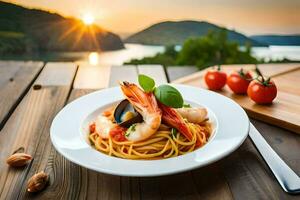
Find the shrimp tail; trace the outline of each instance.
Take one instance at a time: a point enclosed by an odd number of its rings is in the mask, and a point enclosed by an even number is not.
[[[161,113],[160,109],[158,107],[157,102],[153,93],[146,93],[143,91],[138,87],[135,84],[124,81],[125,82],[120,83],[122,91],[131,104],[136,108],[139,113],[143,112],[146,108],[149,113]]]
[[[174,128],[175,128],[181,133],[190,141],[194,140],[193,139],[193,135],[189,128],[187,124],[181,116],[176,110],[161,103],[158,103],[160,108],[162,111],[162,119],[165,123]],[[200,142],[197,137],[196,143],[196,147],[201,146],[201,142]]]

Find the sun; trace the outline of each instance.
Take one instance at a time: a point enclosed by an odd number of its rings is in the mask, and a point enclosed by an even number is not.
[[[93,24],[95,20],[94,16],[93,16],[90,14],[85,14],[84,16],[83,14],[82,20],[84,24],[89,25]]]

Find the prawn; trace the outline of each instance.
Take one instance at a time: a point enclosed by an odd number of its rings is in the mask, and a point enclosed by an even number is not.
[[[126,137],[129,141],[133,141],[135,142],[143,140],[148,138],[152,135],[159,129],[161,122],[161,111],[158,106],[155,96],[151,93],[147,93],[143,91],[135,84],[127,82],[122,82],[124,83],[120,83],[121,89],[125,96],[136,110],[136,111],[140,113],[143,118],[143,122],[134,124],[128,129],[126,133]]]
[[[111,115],[109,115],[109,111],[105,111],[103,114],[98,116],[95,122],[95,131],[103,138],[108,138],[110,133],[111,129],[115,128],[117,124],[113,123],[113,121],[111,119]]]
[[[169,107],[161,103],[159,103],[159,107],[162,111],[162,119],[165,123],[174,128],[175,128],[181,133],[190,141],[194,140],[193,139],[193,135],[187,124],[184,120],[183,118],[176,109]],[[201,140],[200,142],[197,138],[196,143],[196,147],[201,146]]]
[[[202,122],[207,119],[207,110],[203,107],[200,107],[196,108],[179,108],[175,110],[185,119],[189,122],[193,123],[198,124]]]

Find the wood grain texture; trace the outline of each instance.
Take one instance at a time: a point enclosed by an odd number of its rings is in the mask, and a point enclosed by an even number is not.
[[[120,81],[126,81],[135,83],[139,82],[137,80],[137,70],[136,66],[132,65],[125,65],[123,66],[112,66],[110,76],[109,83],[109,87],[111,87],[118,86]]]
[[[73,78],[68,78],[69,82],[61,82],[50,69],[66,70],[54,67],[41,72],[52,74],[51,76],[46,76],[45,82],[39,79],[42,88],[38,90],[31,89],[18,106],[0,133],[0,160],[3,161],[10,154],[21,146],[28,152],[34,156],[34,160],[23,169],[14,169],[7,166],[4,162],[0,162],[0,199],[133,199],[222,199],[226,200],[233,199],[299,199],[299,196],[286,195],[280,187],[257,151],[248,138],[237,151],[217,162],[204,167],[187,172],[172,175],[157,177],[137,178],[113,176],[95,172],[84,168],[70,162],[56,152],[49,138],[49,127],[55,114],[68,102],[94,91],[102,85],[102,81],[93,81],[89,84],[90,79],[85,79],[82,71],[78,70],[74,82],[78,79],[77,83],[78,88],[73,89],[69,95]],[[252,122],[263,135],[276,152],[300,175],[300,161],[299,157],[300,137],[290,132],[252,119]],[[50,176],[50,184],[44,191],[33,195],[26,192],[26,180],[39,170],[45,170]],[[126,80],[128,69],[119,72],[116,67],[114,73],[117,78],[110,74],[111,78],[115,80],[122,79]],[[76,71],[76,66],[69,68],[66,78],[74,76]],[[134,66],[130,68],[132,77],[137,77],[137,71]],[[57,83],[66,85],[60,87]],[[50,80],[52,76],[56,81]],[[86,74],[92,73],[93,69]],[[114,81],[109,84],[113,85]]]
[[[37,149],[40,153],[40,159],[33,164],[29,172],[33,172],[42,167],[50,176],[50,184],[47,189],[34,196],[38,199],[121,199],[120,177],[116,176],[107,175],[95,172],[82,167],[67,160],[57,152],[51,144],[51,140],[46,140],[44,145]],[[69,98],[69,102],[79,97],[94,91],[96,90],[89,89],[73,89]],[[24,185],[19,197],[31,199],[33,195],[27,195],[29,194],[24,192]]]
[[[74,76],[75,73],[77,69],[77,65],[75,63],[69,62],[50,62],[45,65],[44,69],[34,84],[38,84],[46,86],[58,86],[56,85],[65,86],[69,86],[73,80]]]
[[[158,85],[164,84],[168,82],[164,69],[162,65],[139,65],[138,68],[138,72],[139,74],[143,74],[147,75],[151,77],[155,80],[157,86]]]
[[[300,63],[277,63],[275,64],[259,64],[257,65],[262,72],[264,74],[268,76],[275,77],[275,76],[279,76],[287,72],[290,72],[294,70],[299,68],[300,67]]]
[[[233,195],[235,199],[298,199],[299,197],[285,193],[281,188],[266,164],[263,160],[250,140],[251,139],[247,139],[240,148],[226,158],[220,161],[220,167],[224,173]],[[299,152],[299,137],[296,135],[287,131],[255,120],[251,120],[252,122],[278,154],[284,159],[295,172],[299,174],[300,167],[299,162],[299,158],[295,157],[295,151]],[[281,143],[281,139],[285,139],[285,144]],[[283,151],[289,148],[290,152]],[[273,142],[277,140],[277,144]]]
[[[23,62],[1,61],[0,64],[0,131],[5,122],[18,104],[20,100],[26,93],[32,83],[42,68],[44,63],[40,62]]]
[[[169,66],[166,68],[167,76],[169,77],[169,81],[171,82],[182,77],[189,75],[198,71],[198,68],[194,66]]]
[[[51,140],[47,140],[44,145],[37,149],[41,154],[39,161],[35,161],[37,164],[31,166],[30,172],[33,172],[40,168],[46,169],[46,171],[50,176],[50,184],[48,188],[35,196],[41,199],[122,199],[139,199],[139,188],[138,179],[108,175],[92,171],[70,162],[60,155],[51,144]],[[95,88],[100,88],[104,85],[102,81],[94,81],[90,82],[90,79],[85,78],[86,73],[91,74],[98,74],[99,69],[91,66],[87,73],[86,69],[80,69],[87,66],[80,65],[74,81],[78,85],[72,91],[68,101],[69,102],[91,92],[95,91]],[[24,192],[24,185],[19,197],[29,198],[33,197]],[[120,74],[116,77],[123,78],[122,74]],[[135,78],[138,72],[135,69]],[[125,71],[120,70],[120,73]],[[118,71],[114,72],[118,74]]]
[[[81,63],[77,73],[75,82],[74,83],[74,88],[79,89],[98,89],[107,88],[109,83],[110,74],[111,68],[110,66],[96,66],[90,65],[86,63]]]
[[[65,103],[68,96],[72,80],[69,83],[69,85],[61,86],[48,86],[49,83],[55,85],[62,82],[55,76],[47,76],[44,74],[45,79],[39,77],[38,84],[42,85],[41,89],[36,90],[32,88],[21,102],[2,130],[0,136],[0,146],[1,150],[0,155],[0,161],[4,160],[15,151],[20,148],[24,148],[25,152],[33,156],[33,161],[22,170],[11,168],[4,162],[0,162],[0,185],[4,187],[0,187],[0,199],[15,199],[30,195],[24,191],[26,191],[26,182],[33,174],[45,169],[44,166],[44,158],[48,158],[50,155],[51,144],[50,143],[49,133],[50,125],[55,115],[62,107]],[[75,76],[76,66],[72,67],[68,67],[68,74],[64,68],[56,68],[56,73],[62,72],[68,77]],[[53,74],[49,68],[48,68],[46,72],[50,72],[49,75]],[[57,82],[51,79],[57,79]],[[45,73],[44,70],[41,74]]]
[[[237,95],[233,94],[229,88],[225,86],[222,91],[218,91],[219,93],[224,95],[234,100],[242,106],[247,112],[251,117],[282,127],[297,133],[300,133],[300,118],[298,117],[300,114],[300,71],[300,66],[297,64],[287,64],[286,69],[283,64],[278,65],[272,64],[264,65],[260,67],[261,70],[265,69],[264,73],[268,76],[273,76],[278,89],[278,94],[272,105],[260,105],[256,104],[252,101],[246,96],[242,95]],[[206,88],[203,77],[205,71],[201,71],[189,76],[179,79],[173,82],[181,83],[203,88]],[[232,71],[237,69],[236,66],[224,66],[223,70],[229,73]],[[253,65],[248,65],[242,68],[251,69],[254,67]],[[237,66],[241,68],[241,65]],[[286,70],[284,73],[284,69]]]

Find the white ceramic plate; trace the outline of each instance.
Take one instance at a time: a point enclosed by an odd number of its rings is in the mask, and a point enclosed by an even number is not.
[[[249,120],[243,109],[231,99],[210,91],[189,86],[179,85],[172,85],[177,88],[181,93],[186,101],[194,106],[200,105],[207,108],[210,120],[213,124],[214,130],[212,136],[207,144],[193,152],[180,156],[172,158],[157,160],[130,160],[113,157],[104,154],[92,148],[89,143],[87,138],[88,130],[88,124],[107,107],[125,98],[124,97],[119,87],[111,88],[98,91],[87,95],[75,100],[63,108],[57,115],[52,123],[50,131],[51,140],[57,151],[70,161],[82,166],[96,171],[114,175],[129,176],[156,176],[176,173],[193,169],[212,163],[226,156],[238,148],[243,142],[248,135],[249,127]]]

